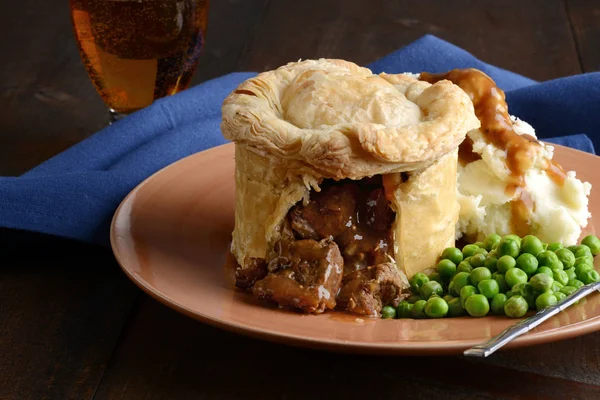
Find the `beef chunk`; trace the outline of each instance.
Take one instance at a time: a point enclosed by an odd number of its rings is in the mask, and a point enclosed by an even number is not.
[[[402,290],[405,285],[405,281],[397,268],[391,263],[386,262],[354,272],[345,276],[343,285],[337,299],[339,309],[344,309],[354,313],[372,316],[379,316],[383,305],[396,304],[404,297]]]
[[[395,214],[390,207],[390,203],[387,199],[383,188],[380,188],[370,191],[364,202],[362,202],[359,213],[361,221],[363,221],[366,226],[378,232],[385,232],[389,230],[395,218]]]
[[[269,273],[265,278],[256,282],[252,289],[253,294],[259,298],[269,300],[277,303],[281,306],[296,308],[309,313],[320,313],[327,309],[333,309],[336,305],[336,296],[341,286],[343,267],[343,259],[337,246],[331,239],[324,239],[319,242],[310,239],[287,242],[279,242],[275,247],[268,264]]]
[[[326,187],[319,193],[315,193],[308,205],[300,208],[292,213],[298,212],[304,222],[301,227],[310,226],[319,239],[332,237],[335,238],[344,232],[353,219],[356,219],[357,205],[357,201],[359,194],[359,187],[355,184],[346,184]],[[293,226],[294,230],[304,239],[306,230],[302,229],[298,230]]]
[[[300,239],[308,239],[319,240],[319,236],[316,232],[312,225],[303,217],[303,210],[301,207],[295,206],[290,211],[288,215],[290,225],[292,229]]]
[[[244,268],[241,268],[239,265],[235,270],[235,283],[236,287],[243,289],[249,289],[254,285],[256,281],[263,279],[268,273],[266,261],[262,258],[249,258],[246,262]]]

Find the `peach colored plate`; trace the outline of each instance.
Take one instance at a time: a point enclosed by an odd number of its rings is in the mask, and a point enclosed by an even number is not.
[[[234,218],[234,158],[233,145],[229,144],[190,156],[158,172],[139,185],[123,202],[114,217],[111,234],[113,251],[126,274],[149,295],[188,316],[225,329],[263,339],[291,344],[349,352],[426,355],[456,353],[497,334],[516,321],[508,318],[491,316],[479,319],[469,317],[433,320],[387,320],[363,318],[333,311],[320,315],[303,315],[266,306],[244,293],[238,292],[226,283],[224,271]],[[525,346],[573,337],[600,329],[600,294],[593,294],[579,304],[552,318],[534,330],[511,343],[509,347]],[[600,219],[600,157],[556,145],[556,159],[566,168],[576,170],[579,177],[592,183],[591,212]],[[598,222],[592,221],[586,232],[596,231]]]

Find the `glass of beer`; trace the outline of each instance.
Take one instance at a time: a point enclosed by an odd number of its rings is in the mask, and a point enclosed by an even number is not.
[[[204,44],[209,0],[70,0],[71,16],[77,42],[82,60],[91,79],[110,112],[111,122],[149,105],[156,99],[174,94],[187,88],[195,70],[200,52]]]

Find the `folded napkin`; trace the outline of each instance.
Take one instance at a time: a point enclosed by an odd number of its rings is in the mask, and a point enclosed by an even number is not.
[[[255,75],[254,73],[234,73],[204,83],[174,96],[163,99],[105,129],[40,165],[22,176],[0,178],[0,227],[38,232],[101,244],[108,244],[109,224],[115,209],[131,189],[148,176],[163,167],[193,153],[225,143],[219,129],[221,102],[242,81]],[[510,112],[532,124],[541,138],[555,138],[550,141],[593,153],[595,145],[600,144],[600,72],[558,79],[541,83],[484,63],[463,50],[432,36],[426,36],[368,66],[375,72],[440,72],[455,68],[475,67],[487,73],[506,91]],[[592,141],[584,135],[557,138],[557,136],[585,133],[592,137]]]

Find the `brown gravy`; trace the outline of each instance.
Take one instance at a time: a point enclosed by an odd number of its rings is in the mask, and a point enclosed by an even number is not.
[[[482,124],[480,129],[486,141],[507,152],[506,164],[511,173],[508,185],[506,187],[506,193],[511,196],[519,194],[511,203],[511,210],[512,214],[511,225],[514,233],[524,235],[530,232],[530,215],[534,205],[531,198],[524,198],[525,174],[532,166],[535,151],[539,148],[540,144],[535,138],[529,135],[520,135],[515,132],[512,121],[509,114],[504,92],[498,88],[494,81],[484,73],[476,69],[455,69],[448,72],[439,74],[421,73],[419,80],[433,83],[443,80],[449,80],[458,86],[469,95],[473,103],[476,115]],[[459,147],[459,161],[464,165],[482,158],[472,150],[473,142],[467,137]],[[563,185],[566,175],[561,166],[552,160],[545,169],[549,178],[559,185]]]
[[[470,137],[466,137],[459,147],[458,157],[459,161],[463,166],[467,164],[481,159],[481,155],[473,151],[473,142]]]

